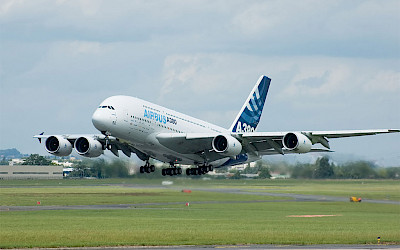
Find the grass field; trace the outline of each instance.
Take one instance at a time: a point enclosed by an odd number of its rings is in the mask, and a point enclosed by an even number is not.
[[[66,210],[44,211],[0,211],[0,248],[34,247],[93,246],[144,245],[209,244],[365,244],[376,243],[376,239],[379,235],[384,243],[393,243],[400,244],[400,205],[338,202],[312,202],[275,201],[284,199],[265,196],[230,194],[201,191],[194,191],[189,194],[180,192],[180,188],[208,187],[229,188],[274,192],[303,193],[342,196],[359,195],[362,191],[365,197],[372,193],[371,198],[398,200],[399,182],[393,181],[277,181],[244,180],[234,181],[229,180],[211,181],[176,179],[172,188],[166,189],[158,186],[162,180],[146,180],[129,179],[125,180],[94,180],[0,181],[0,205],[35,205],[39,199],[43,205],[135,204],[166,202],[182,202],[182,204],[141,206],[136,208],[120,210]],[[219,201],[227,203],[192,204],[188,208],[184,203],[197,201]],[[304,218],[290,217],[294,215],[336,215],[331,217]],[[150,188],[144,188],[143,184],[151,184]],[[249,203],[239,203],[244,200]]]
[[[291,193],[300,194],[323,195],[342,197],[347,197],[354,196],[361,197],[366,199],[387,200],[400,201],[400,182],[397,180],[278,180],[271,183],[266,185],[262,183],[255,182],[251,185],[246,184],[245,189],[253,190],[258,192],[262,191],[276,193]]]

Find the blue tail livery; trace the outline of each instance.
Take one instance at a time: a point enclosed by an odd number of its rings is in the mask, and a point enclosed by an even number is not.
[[[230,131],[238,133],[250,132],[254,132],[260,120],[263,109],[268,91],[270,84],[271,79],[266,76],[262,75],[259,79],[257,83],[254,87],[243,106],[232,125]]]

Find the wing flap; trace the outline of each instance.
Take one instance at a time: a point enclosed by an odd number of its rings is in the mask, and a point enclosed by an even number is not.
[[[201,152],[208,151],[212,149],[212,141],[216,134],[206,133],[161,133],[155,136],[161,145],[174,151],[183,154],[195,154]]]

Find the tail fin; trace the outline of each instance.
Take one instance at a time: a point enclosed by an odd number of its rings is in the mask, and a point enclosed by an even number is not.
[[[262,75],[257,82],[247,99],[232,125],[231,126],[230,131],[239,133],[248,132],[254,132],[260,120],[263,109],[268,91],[270,84],[271,79],[263,75]]]

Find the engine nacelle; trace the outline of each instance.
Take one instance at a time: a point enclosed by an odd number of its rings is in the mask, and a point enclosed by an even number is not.
[[[287,149],[295,151],[297,153],[305,153],[310,152],[312,147],[312,143],[308,137],[302,134],[297,132],[292,132],[294,133],[287,133],[283,138],[283,144]]]
[[[60,136],[51,136],[46,139],[45,144],[45,148],[48,153],[58,156],[67,156],[71,154],[72,150],[72,144],[66,139]]]
[[[235,156],[240,154],[242,150],[242,146],[240,142],[235,138],[229,135],[218,135],[213,139],[212,144],[214,151],[223,155],[230,156]]]
[[[104,152],[102,144],[99,141],[92,138],[85,137],[81,137],[77,139],[76,140],[74,146],[77,153],[83,156],[92,158],[93,157],[97,157],[99,156]]]

